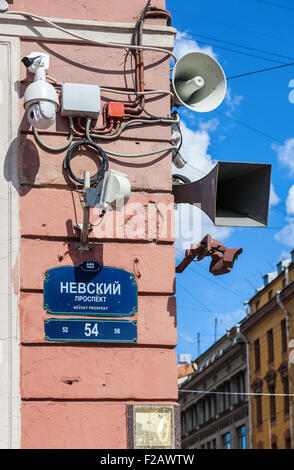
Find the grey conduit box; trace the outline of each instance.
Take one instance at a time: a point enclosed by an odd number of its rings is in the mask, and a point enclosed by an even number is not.
[[[97,85],[82,84],[70,83],[63,83],[62,85],[61,116],[83,117],[97,118],[99,114],[100,110],[100,87]]]

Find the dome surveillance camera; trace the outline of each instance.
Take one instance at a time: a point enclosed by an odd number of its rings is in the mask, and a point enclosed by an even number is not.
[[[41,100],[37,103],[34,103],[29,107],[27,115],[30,125],[38,129],[46,129],[54,123],[55,119],[55,112],[56,108],[54,103],[47,101]]]
[[[46,72],[49,67],[49,56],[46,54],[32,53],[23,59],[26,67],[33,73],[35,73],[35,81],[28,86],[25,92],[24,99],[24,107],[27,111],[27,117],[30,124],[37,129],[47,129],[54,123],[56,115],[56,110],[59,104],[58,96],[54,87],[46,81]]]

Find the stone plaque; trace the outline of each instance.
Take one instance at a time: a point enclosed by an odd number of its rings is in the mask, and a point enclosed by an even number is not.
[[[170,449],[179,448],[180,431],[178,422],[179,410],[177,406],[169,405],[128,405],[128,447],[136,449]]]

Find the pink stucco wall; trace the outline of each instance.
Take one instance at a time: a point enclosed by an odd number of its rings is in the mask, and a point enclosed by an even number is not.
[[[173,200],[171,193],[171,154],[159,154],[138,159],[116,159],[110,161],[110,167],[127,173],[132,187],[132,194],[125,211],[115,223],[113,214],[107,212],[103,225],[92,232],[90,239],[94,243],[92,252],[80,252],[75,249],[79,237],[73,224],[81,222],[82,214],[75,188],[61,167],[66,152],[54,154],[47,152],[36,144],[22,107],[22,96],[27,85],[32,78],[21,64],[21,84],[20,157],[19,161],[21,242],[20,257],[21,392],[22,400],[22,425],[21,444],[24,448],[127,448],[126,404],[143,403],[176,404],[177,397],[176,346],[176,327],[175,278]],[[136,318],[138,325],[138,345],[85,344],[67,344],[49,343],[44,340],[44,319],[48,316],[44,310],[42,290],[45,270],[56,266],[75,265],[89,258],[134,272],[137,280],[139,296]],[[132,87],[130,63],[124,64],[125,51],[80,44],[21,40],[22,56],[40,50],[49,53],[51,61],[50,74],[61,81],[93,83],[110,87]],[[133,23],[145,4],[145,0],[70,0],[43,2],[31,0],[13,0],[9,9],[28,11],[45,16]],[[170,138],[170,125],[140,126],[126,131],[119,140],[103,144],[104,147],[126,153],[139,153],[166,146]],[[169,60],[158,53],[145,52],[145,88],[169,88]],[[58,116],[56,124],[42,135],[43,140],[55,147],[66,141],[67,120]],[[148,111],[167,117],[170,112],[170,99],[163,96],[147,100]],[[78,156],[74,159],[74,169],[81,175],[81,168],[94,170],[93,162],[90,157]],[[165,0],[155,0],[152,5],[165,8]],[[151,20],[155,24],[167,24],[163,19]],[[103,93],[104,99],[110,98],[115,101],[119,98]],[[150,225],[147,229],[145,217],[148,210]],[[91,221],[95,224],[95,211],[91,212]],[[118,233],[112,230],[116,223]],[[162,207],[170,207],[166,213]]]
[[[112,22],[110,21],[121,22],[128,22],[133,23],[138,17],[146,3],[146,0],[114,0],[50,0],[50,2],[35,0],[8,0],[11,10],[31,12],[43,16],[61,18],[68,18]],[[152,5],[161,8],[165,8],[165,0],[153,0]]]

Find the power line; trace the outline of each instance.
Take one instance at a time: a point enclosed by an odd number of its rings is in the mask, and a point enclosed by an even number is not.
[[[275,137],[271,136],[271,135],[259,130],[254,127],[249,125],[226,114],[215,110],[216,113],[226,118],[231,120],[236,123],[252,131],[257,133],[262,136],[272,140],[283,145],[285,143]]]
[[[249,434],[249,431],[251,431],[255,429],[260,428],[260,424],[261,425],[264,423],[271,421],[271,417],[270,417],[260,421],[262,422],[253,426],[246,427],[246,438]],[[235,442],[238,440],[238,436],[231,436],[230,443]],[[284,405],[283,407],[277,410],[276,412],[276,416],[283,412],[284,412]],[[185,411],[187,411],[188,408],[187,407]],[[252,444],[251,442],[250,444]]]
[[[197,270],[193,269],[194,268],[190,266],[190,271],[191,271],[196,274],[197,274],[201,277],[217,285],[217,286],[230,291],[234,294],[238,296],[239,298],[244,299],[244,296],[239,293],[239,291],[235,291],[235,289],[231,288],[232,287],[222,285],[218,283],[215,279],[211,279],[203,274],[198,272]]]
[[[201,40],[197,40],[198,43],[215,47],[221,49],[231,52],[247,56],[255,58],[272,62],[282,64],[281,62],[276,60],[259,56],[253,54],[247,53],[243,51],[239,51],[225,47],[221,46],[217,44],[212,44],[210,41],[209,43]]]
[[[208,395],[227,395],[248,396],[268,396],[268,397],[272,396],[279,397],[284,397],[288,396],[290,397],[294,396],[294,394],[275,393],[249,392],[231,392],[223,391],[225,392],[217,391],[212,391],[183,389],[179,388],[178,390],[181,392],[190,393],[196,393]]]
[[[285,41],[285,39],[281,37],[273,35],[267,33],[246,28],[227,23],[225,23],[222,21],[213,20],[208,18],[202,17],[197,15],[197,19],[222,25],[222,27],[225,27],[241,31],[249,32],[251,34],[255,34],[273,39],[280,41]],[[288,37],[287,39],[288,42],[292,42],[294,41],[289,41]]]
[[[268,68],[261,69],[254,71],[241,74],[232,76],[231,77],[227,77],[227,80],[231,80],[237,78],[239,78],[256,74],[274,70],[287,67],[292,66],[294,65],[294,61],[290,63],[283,64],[276,66],[275,66]]]
[[[227,285],[222,285],[221,283],[217,282],[217,280],[213,278],[210,278],[201,273],[200,273],[191,266],[190,267],[190,271],[191,271],[196,274],[213,283],[220,287],[230,291],[236,295],[243,299],[245,295],[239,291]],[[200,266],[197,267],[201,268],[204,272],[205,269]],[[179,254],[179,250],[176,249],[176,250]]]
[[[231,289],[235,291],[235,292],[240,294],[238,295],[243,298],[245,296],[246,298],[246,294],[237,289],[232,288],[234,287],[229,287],[226,282],[222,279],[218,278],[218,280],[214,279],[211,280],[217,283],[218,281],[222,287]],[[205,271],[205,268],[200,265],[197,267],[203,271]]]
[[[255,48],[249,46],[245,46],[240,44],[229,41],[227,41],[213,37],[209,36],[207,36],[197,33],[188,31],[188,33],[192,36],[200,37],[205,38],[209,40],[213,40],[216,41],[236,47],[238,47],[253,51],[271,55],[285,59],[290,59],[294,60],[294,58],[285,55],[264,50]]]
[[[294,9],[286,6],[277,4],[272,2],[270,2],[266,0],[256,0],[256,2],[261,3],[275,7],[283,9],[290,11],[294,11]]]
[[[177,280],[177,284],[184,290],[193,298],[207,311],[211,314],[214,315],[214,313],[204,304],[196,297],[186,288]]]

